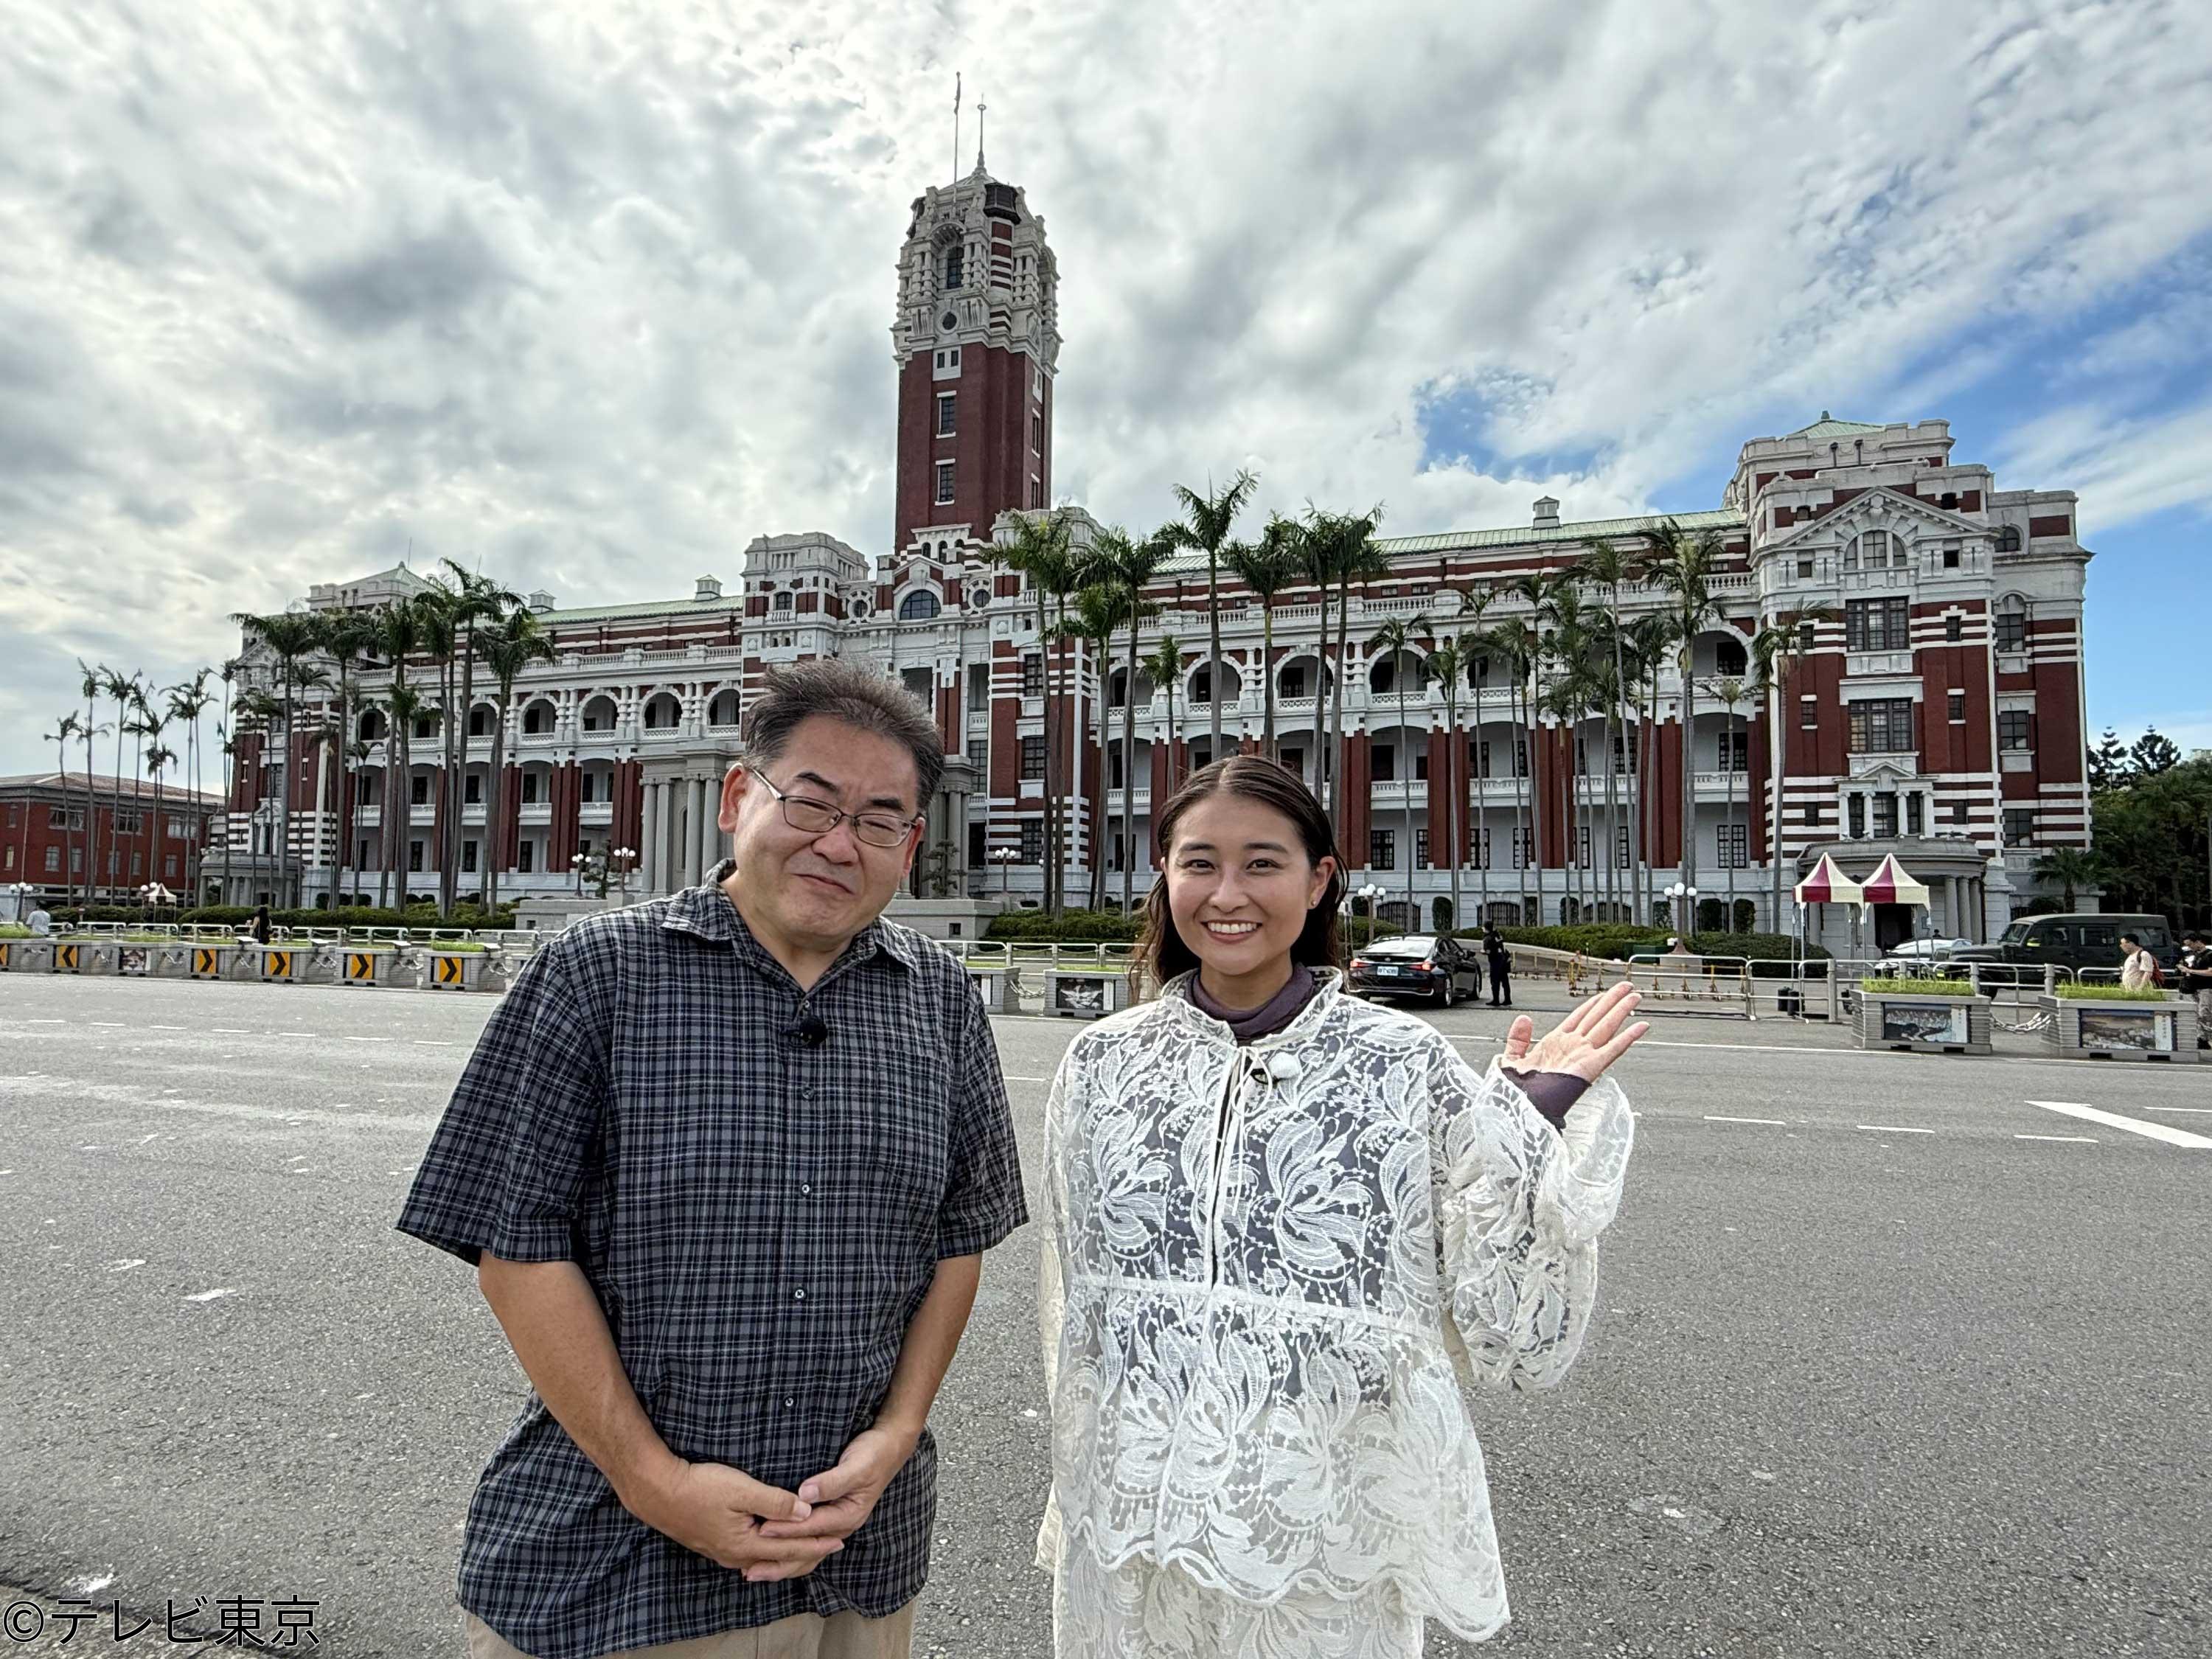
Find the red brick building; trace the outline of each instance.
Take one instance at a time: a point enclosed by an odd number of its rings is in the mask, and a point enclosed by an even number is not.
[[[46,905],[87,899],[87,871],[95,872],[88,890],[94,903],[136,903],[141,888],[153,880],[185,898],[198,890],[201,858],[222,797],[163,786],[158,799],[150,781],[93,774],[89,807],[84,774],[46,772],[0,777],[0,887],[24,884]]]

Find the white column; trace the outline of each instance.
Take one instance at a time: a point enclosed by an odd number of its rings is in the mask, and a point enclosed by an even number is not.
[[[684,885],[696,885],[700,879],[699,860],[700,824],[702,804],[702,787],[700,780],[688,777],[684,783],[686,812],[683,834],[681,862],[684,872]]]
[[[647,781],[642,791],[642,814],[640,848],[643,889],[648,895],[659,891],[657,837],[660,823],[659,786]]]
[[[720,861],[722,855],[720,843],[719,815],[720,789],[718,778],[707,778],[701,781],[702,818],[699,841],[701,868],[700,879],[704,881]]]

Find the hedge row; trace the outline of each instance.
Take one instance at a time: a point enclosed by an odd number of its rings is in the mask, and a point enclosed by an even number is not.
[[[1501,927],[1501,934],[1510,942],[1624,960],[1634,955],[1664,952],[1674,934],[1663,929],[1638,927],[1632,925],[1598,923],[1563,927]],[[1768,933],[1707,932],[1690,934],[1684,942],[1695,954],[1762,961],[1790,961],[1798,958],[1802,947],[1794,937]],[[1801,952],[1810,958],[1826,958],[1827,952],[1817,946],[1805,945]],[[1475,937],[1475,930],[1465,930],[1461,937]]]

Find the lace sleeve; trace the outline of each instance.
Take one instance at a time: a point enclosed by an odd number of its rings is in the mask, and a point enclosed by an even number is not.
[[[1061,1256],[1064,1237],[1063,1214],[1065,1188],[1060,1166],[1070,1152],[1065,1141],[1064,1111],[1074,1069],[1076,1045],[1071,1045],[1055,1074],[1046,1106],[1037,1200],[1031,1209],[1039,1230],[1039,1286],[1037,1304],[1048,1426],[1054,1421],[1060,1341],[1066,1314],[1065,1276]],[[1056,1570],[1063,1533],[1055,1480],[1048,1474],[1048,1502],[1036,1541],[1035,1565],[1048,1573]]]
[[[1617,1083],[1602,1078],[1569,1109],[1563,1129],[1554,1130],[1497,1064],[1480,1076],[1455,1054],[1446,1053],[1437,1063],[1431,1135],[1436,1212],[1448,1318],[1472,1376],[1494,1385],[1523,1389],[1549,1388],[1561,1380],[1580,1349],[1595,1296],[1596,1236],[1612,1219],[1620,1201],[1633,1131],[1632,1116]]]

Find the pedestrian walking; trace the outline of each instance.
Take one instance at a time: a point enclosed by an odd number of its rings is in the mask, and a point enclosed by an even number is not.
[[[2162,982],[2162,975],[2155,958],[2144,948],[2139,937],[2133,933],[2123,933],[2120,938],[2123,957],[2120,983],[2123,989],[2134,990],[2152,988]]]
[[[1146,901],[1139,961],[1158,998],[1086,1028],[1066,1052],[1048,1103],[1042,1198],[1042,1323],[1051,1410],[1053,1488],[1039,1539],[1039,1563],[1053,1572],[1057,1659],[1248,1659],[1282,1654],[1417,1659],[1430,1617],[1470,1640],[1494,1634],[1509,1615],[1483,1462],[1465,1391],[1476,1382],[1534,1389],[1559,1381],[1582,1344],[1594,1303],[1596,1238],[1617,1208],[1633,1131],[1628,1102],[1604,1073],[1645,1031],[1626,984],[1586,1003],[1539,1042],[1526,1016],[1514,1021],[1502,1059],[1479,1074],[1426,1023],[1344,995],[1336,930],[1344,881],[1326,815],[1297,778],[1254,756],[1204,767],[1166,805],[1158,825],[1166,865]]]
[[[266,903],[256,905],[248,923],[246,933],[256,943],[265,945],[271,941],[270,909]]]
[[[926,1420],[973,1305],[983,1253],[1027,1219],[1008,1103],[981,999],[951,957],[880,915],[909,872],[944,761],[933,722],[894,681],[830,659],[778,673],[749,713],[743,760],[722,781],[718,822],[733,852],[696,888],[577,922],[533,954],[491,1018],[422,1162],[398,1226],[469,1261],[535,1390],[480,1476],[461,1544],[459,1591],[470,1659],[898,1659],[908,1653],[934,1528],[938,1458]]]
[[[2179,989],[2194,998],[2198,1018],[2198,1047],[2212,1047],[2212,949],[2203,933],[2193,930],[2185,933],[2179,963]]]
[[[52,915],[40,904],[34,904],[27,919],[27,924],[33,936],[45,937],[52,935]]]
[[[1488,966],[1491,987],[1491,1006],[1511,1006],[1510,982],[1511,962],[1507,945],[1493,921],[1486,924],[1483,938],[1483,946]]]

